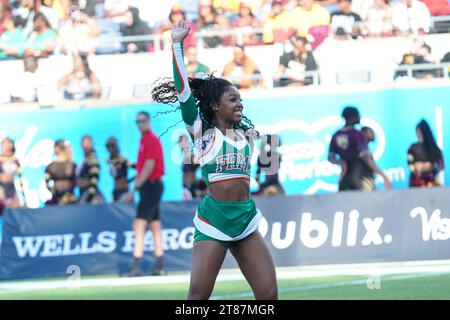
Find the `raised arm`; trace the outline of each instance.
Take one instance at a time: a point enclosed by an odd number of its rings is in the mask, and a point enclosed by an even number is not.
[[[171,35],[173,42],[173,69],[175,86],[181,107],[183,121],[184,121],[191,136],[194,136],[197,131],[196,129],[197,125],[195,125],[198,120],[198,110],[188,82],[188,78],[183,54],[183,41],[188,35],[190,31],[188,23],[184,21],[182,21],[173,26]]]

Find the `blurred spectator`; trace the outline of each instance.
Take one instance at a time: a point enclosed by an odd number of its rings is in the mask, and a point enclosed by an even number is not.
[[[431,21],[430,13],[427,7],[423,2],[416,0],[401,0],[393,5],[393,23],[395,30],[398,34],[407,34],[411,33],[415,34],[420,33],[428,33],[430,30]]]
[[[411,52],[407,52],[409,53],[404,54],[402,58],[402,60],[399,65],[400,66],[414,65],[415,63],[415,55]],[[394,75],[394,79],[407,77],[408,76],[408,72],[405,70],[397,70]],[[415,71],[413,71],[411,75],[414,77],[415,73]]]
[[[317,70],[317,65],[306,38],[297,36],[292,38],[294,49],[290,52],[286,52],[281,56],[279,66],[276,74],[274,78],[274,86],[278,87],[283,86],[291,86],[312,84],[313,78],[309,76],[305,76],[305,71],[313,71]]]
[[[5,25],[4,24],[7,18],[11,16],[11,10],[7,5],[6,3],[0,2],[0,35],[7,29]]]
[[[128,193],[129,189],[129,185],[128,174],[129,168],[133,168],[133,164],[120,154],[120,150],[119,148],[117,139],[114,137],[110,137],[106,143],[106,147],[110,155],[108,159],[109,171],[114,180],[114,184],[113,195],[114,202],[119,201],[124,194]]]
[[[425,43],[419,42],[417,48],[414,52],[410,52],[404,55],[403,59],[400,65],[412,65],[429,64],[433,64],[437,62],[432,55],[431,47]],[[401,77],[408,77],[409,73],[413,78],[420,79],[427,79],[435,77],[439,75],[439,69],[428,69],[426,70],[412,70],[411,74],[406,71],[400,70],[395,72],[394,79]]]
[[[248,3],[254,15],[258,21],[263,22],[269,15],[271,11],[272,7],[273,0],[247,0],[246,2]]]
[[[374,5],[376,1],[377,0],[352,0],[352,4],[351,8],[353,12],[357,13],[363,20],[367,19],[367,16],[369,11]],[[392,0],[386,0],[389,2],[393,2],[398,0],[390,1]]]
[[[38,92],[39,88],[43,86],[44,82],[44,78],[42,74],[38,70],[38,59],[34,56],[23,58],[24,73],[18,76],[15,83],[14,88],[11,93],[11,101],[14,102],[27,103],[34,102],[38,101]]]
[[[419,124],[416,127],[416,132],[418,140],[418,143],[412,144],[409,148],[407,158],[410,171],[410,187],[415,187],[428,188],[442,186],[438,180],[438,175],[444,168],[444,161],[442,152],[436,142],[433,134],[429,125],[425,120],[421,120]]]
[[[187,60],[186,69],[189,77],[193,77],[197,74],[199,73],[203,73],[207,74],[210,73],[210,69],[205,65],[199,62],[198,63],[197,54],[197,49],[194,47],[189,47],[186,51],[186,56]]]
[[[50,28],[54,30],[58,30],[59,24],[60,19],[57,11],[53,8],[46,5],[40,1],[36,0],[31,1],[24,1],[18,10],[18,15],[27,20],[26,25],[24,29],[26,34],[29,35],[34,31],[35,25],[34,21],[37,14],[42,14],[48,22]]]
[[[214,9],[215,10],[221,9],[228,12],[238,14],[240,5],[242,1],[240,0],[210,0],[204,1],[200,0],[200,2],[210,2]]]
[[[419,47],[415,56],[415,63],[418,64],[434,64],[437,62],[436,61],[432,54],[432,50],[430,46],[428,44],[424,43]],[[439,70],[437,69],[433,69],[429,70],[420,70],[416,71],[415,77],[421,79],[429,78],[433,78],[437,76]]]
[[[76,203],[75,191],[76,183],[76,165],[72,160],[72,151],[70,143],[65,140],[57,140],[55,143],[54,148],[56,159],[47,166],[45,170],[45,175],[46,185],[52,196],[52,198],[46,202],[47,205],[64,205]]]
[[[18,197],[15,182],[16,176],[19,180],[22,193],[23,191],[23,183],[22,179],[20,162],[19,161],[15,154],[15,143],[11,138],[6,138],[1,141],[0,168],[0,211],[2,211],[4,207],[9,207],[16,208],[20,206],[19,198]]]
[[[155,29],[164,21],[166,21],[173,6],[180,6],[185,12],[188,11],[186,18],[186,20],[191,21],[195,20],[197,16],[198,8],[198,0],[169,0],[159,1],[157,6],[154,1],[142,0],[129,0],[132,7],[139,9],[139,13],[140,19],[144,21],[150,28]]]
[[[69,0],[42,0],[41,3],[45,6],[52,9],[53,11],[57,16],[59,20],[63,20],[67,19],[67,16],[70,10],[69,9],[72,4],[72,2],[76,2],[75,1]]]
[[[263,25],[263,41],[266,43],[275,43],[273,42],[283,43],[287,39],[292,36],[295,32],[295,28],[291,25],[290,20],[291,15],[284,7],[283,0],[273,0],[271,8],[271,11],[268,16]]]
[[[139,9],[135,7],[129,7],[129,9],[126,13],[126,20],[122,32],[124,36],[130,36],[149,35],[152,33],[152,29],[140,18],[139,13]],[[137,42],[129,42],[127,45],[127,52],[143,52],[147,51],[148,47],[148,42],[144,41],[139,41]]]
[[[183,8],[179,4],[175,4],[171,9],[169,15],[169,19],[161,24],[154,33],[165,35],[170,39],[170,33],[174,25],[183,20],[186,20],[186,14]],[[196,31],[196,26],[192,22],[188,22],[190,27],[191,27],[191,31],[187,38],[185,39],[184,44],[185,47],[196,46],[196,39],[194,35],[195,29]]]
[[[374,0],[374,5],[369,9],[367,13],[367,17],[364,24],[364,34],[371,36],[379,36],[392,35],[393,31],[392,16],[392,9],[389,3],[389,0]]]
[[[38,57],[45,57],[51,54],[55,47],[57,35],[56,31],[52,29],[48,21],[45,16],[41,13],[36,13],[33,18],[34,28],[28,39],[27,47],[25,53],[28,56],[32,55]]]
[[[369,144],[375,141],[375,131],[371,128],[366,126],[361,128],[361,131],[365,137],[368,143]]]
[[[232,24],[232,28],[249,28],[256,29],[261,26],[260,22],[254,17],[251,7],[246,3],[241,1],[239,8],[239,13],[238,17]],[[255,44],[259,42],[259,37],[256,33],[251,35],[247,35],[243,36],[243,41],[235,40],[235,44],[239,42],[239,45],[244,45]]]
[[[244,49],[240,47],[236,47],[234,50],[234,55],[233,60],[227,63],[223,71],[222,76],[226,77],[239,89],[248,89],[254,86],[263,86],[263,79],[260,77],[261,73],[254,61],[245,54]]]
[[[320,45],[327,36],[328,38],[330,21],[330,15],[328,11],[314,0],[298,0],[299,7],[293,10],[291,18],[292,25],[297,31],[297,35],[305,37],[310,34],[314,37],[315,41],[311,44],[313,49]]]
[[[129,1],[127,0],[104,0],[104,5],[105,17],[112,20],[113,21],[121,24],[125,23],[127,19],[126,14],[129,8]]]
[[[419,47],[416,54],[418,62],[419,63],[436,63],[436,61],[432,54],[432,51],[431,46],[425,43],[422,43]]]
[[[360,28],[362,20],[360,16],[356,13],[352,12],[351,7],[352,0],[338,0],[338,11],[331,14],[331,27],[336,37],[345,39],[350,38],[357,38],[360,34]]]
[[[346,106],[341,114],[345,121],[345,126],[334,134],[331,139],[328,156],[328,161],[334,164],[341,166],[342,170],[339,182],[339,191],[355,190],[366,191],[374,191],[376,188],[374,177],[375,173],[381,175],[384,181],[386,190],[391,190],[391,182],[384,172],[377,166],[371,152],[368,147],[368,141],[362,132],[355,127],[360,124],[361,118],[358,109],[352,106]]]
[[[87,135],[82,138],[82,147],[84,154],[84,159],[81,165],[77,170],[78,176],[78,182],[80,193],[80,197],[79,202],[83,204],[96,204],[103,203],[104,199],[100,192],[98,188],[100,168],[96,153],[94,149],[93,138]]]
[[[27,42],[28,41],[23,31],[24,21],[19,17],[9,16],[5,18],[3,23],[5,30],[0,37],[0,60],[2,59],[22,57],[24,55]]]
[[[199,17],[197,21],[197,28],[199,32],[214,31],[225,30],[229,29],[228,20],[224,15],[217,14],[213,7],[211,3],[201,1],[199,8]],[[229,37],[212,36],[208,37],[204,37],[203,40],[205,47],[209,48],[213,48],[222,45],[227,45],[230,41]]]
[[[72,100],[80,100],[92,98],[100,98],[102,91],[98,78],[91,70],[86,56],[74,56],[73,61],[74,66],[72,72],[60,79],[58,83],[59,88],[63,91],[65,99]]]
[[[279,174],[282,158],[278,150],[280,143],[280,138],[276,135],[268,135],[263,137],[260,149],[260,154],[257,161],[257,170],[255,179],[260,189],[255,193],[258,194],[267,196],[272,195],[277,195],[284,194],[284,190],[279,179]],[[261,182],[261,173],[264,173],[265,178],[264,182]]]
[[[73,7],[69,15],[69,19],[63,22],[63,23],[59,30],[58,45],[59,49],[62,53],[71,55],[90,54],[94,54],[96,49],[96,43],[95,38],[99,36],[100,33],[95,21],[77,7]]]
[[[121,24],[121,31],[123,36],[131,36],[150,35],[153,31],[149,26],[149,24],[141,19],[139,6],[147,9],[147,5],[142,5],[141,1],[117,0],[105,0],[104,7],[106,18],[111,19],[115,22]],[[145,41],[135,41],[127,43],[126,48],[126,52],[144,52],[148,50],[149,42]],[[165,28],[161,31],[166,31],[166,26]]]
[[[81,12],[91,17],[93,17],[97,15],[96,8],[97,2],[100,2],[96,0],[65,0],[67,1],[71,1],[71,3],[79,8],[80,8]]]
[[[293,10],[291,18],[294,26],[300,36],[305,36],[309,34],[310,28],[315,27],[328,26],[330,23],[330,15],[327,10],[314,0],[299,0],[298,2],[299,6]]]

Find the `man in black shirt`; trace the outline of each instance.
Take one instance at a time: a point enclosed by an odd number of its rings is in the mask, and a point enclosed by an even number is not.
[[[317,70],[317,65],[312,52],[308,48],[308,40],[303,37],[294,36],[291,40],[294,47],[293,51],[285,53],[280,57],[280,64],[276,75],[274,78],[274,87],[301,85],[313,84],[313,77],[303,75],[305,71],[313,71]]]
[[[331,14],[331,27],[333,31],[338,38],[357,38],[360,33],[360,29],[359,25],[362,21],[361,17],[357,14],[351,11],[352,0],[338,0],[338,11]]]
[[[342,171],[339,183],[339,191],[353,190],[370,191],[375,190],[375,186],[374,173],[378,174],[382,176],[386,189],[391,190],[391,182],[384,172],[377,166],[368,147],[368,140],[374,139],[374,135],[371,136],[366,128],[363,132],[355,127],[360,124],[361,119],[358,109],[352,106],[347,106],[343,111],[342,116],[345,121],[345,126],[337,131],[332,137],[330,144],[328,159],[333,164],[341,165]]]

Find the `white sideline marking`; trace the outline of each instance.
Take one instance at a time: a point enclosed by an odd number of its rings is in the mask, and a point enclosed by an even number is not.
[[[277,279],[292,279],[311,278],[335,276],[351,276],[358,275],[362,276],[379,275],[389,275],[429,273],[450,273],[450,261],[427,261],[423,262],[381,263],[355,265],[309,266],[300,269],[292,270],[292,268],[277,268]],[[157,277],[115,278],[95,279],[81,279],[77,284],[80,288],[93,287],[114,287],[144,285],[171,284],[188,284],[190,279],[190,274],[183,274],[181,275],[176,275]],[[41,281],[30,281],[0,282],[0,295],[15,292],[26,292],[53,289],[70,288],[73,283],[66,280],[45,280]],[[239,270],[229,271],[224,271],[217,277],[217,282],[223,282],[245,280],[245,279]]]

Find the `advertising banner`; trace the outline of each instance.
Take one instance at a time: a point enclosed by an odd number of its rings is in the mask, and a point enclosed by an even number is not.
[[[273,255],[277,266],[293,266],[329,264],[421,260],[450,259],[450,204],[447,200],[450,196],[450,188],[427,190],[421,189],[366,193],[352,192],[328,195],[260,197],[255,198],[258,207],[264,215],[259,227]],[[56,207],[36,210],[24,209],[7,210],[4,219],[3,241],[0,254],[0,279],[53,276],[63,276],[75,268],[83,274],[122,274],[132,260],[133,241],[132,220],[135,213],[132,205],[113,205]],[[169,271],[190,270],[194,230],[192,222],[198,202],[167,202],[162,204],[161,211],[166,266]],[[145,244],[145,260],[143,266],[145,273],[151,268],[153,244],[151,232],[147,232]],[[224,263],[224,268],[234,268],[238,265],[229,254]]]

